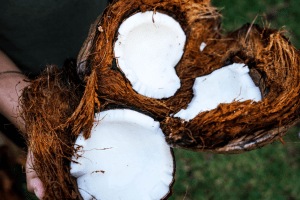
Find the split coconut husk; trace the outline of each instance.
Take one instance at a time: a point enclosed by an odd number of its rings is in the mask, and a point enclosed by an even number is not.
[[[198,151],[208,151],[218,153],[238,153],[261,147],[283,137],[289,127],[299,121],[300,107],[299,90],[300,92],[299,53],[284,36],[283,31],[273,30],[249,24],[227,35],[222,35],[220,29],[221,16],[217,9],[211,6],[209,0],[119,0],[110,5],[90,29],[89,35],[81,50],[77,62],[77,71],[80,81],[74,71],[66,73],[53,67],[49,68],[24,91],[22,101],[23,117],[26,123],[29,145],[35,158],[34,168],[44,184],[46,199],[62,198],[67,199],[76,199],[81,198],[75,178],[70,175],[70,164],[78,149],[74,148],[76,138],[80,135],[86,139],[90,138],[95,119],[95,113],[117,109],[131,110],[148,116],[159,123],[169,145]],[[242,71],[252,85],[245,88],[254,88],[242,98],[238,96],[245,91],[242,87],[237,95],[227,101],[216,100],[217,106],[206,109],[191,106],[193,101],[199,96],[210,101],[220,94],[229,93],[236,82],[230,83],[228,88],[214,92],[214,86],[204,85],[212,91],[209,95],[201,91],[196,83],[200,81],[216,80],[219,85],[227,85],[227,79],[234,79]],[[154,72],[144,67],[158,56],[163,63],[173,57],[164,53],[177,48],[174,59],[167,70],[163,65],[153,66]],[[154,48],[160,43],[171,47],[159,54],[154,54],[142,50]],[[210,78],[225,68],[237,70],[228,77]],[[151,39],[144,48],[139,48],[144,34]],[[176,46],[171,43],[163,43],[170,37],[181,38]],[[160,74],[173,74],[177,76],[166,83],[158,79],[169,78]],[[258,90],[259,99],[251,96],[254,90]],[[162,83],[164,87],[152,87],[156,82]],[[162,35],[156,36],[156,30],[162,31]],[[190,115],[189,110],[196,110],[196,114]],[[172,85],[171,89],[161,93],[164,89]],[[131,55],[129,50],[136,48]],[[247,79],[241,78],[239,84]],[[174,25],[179,28],[173,31]],[[137,19],[139,23],[131,23]],[[144,78],[144,74],[152,74]],[[162,73],[165,69],[169,73]],[[134,61],[135,56],[139,62]],[[189,117],[184,117],[183,112]]]
[[[174,146],[203,151],[206,150],[216,152],[236,152],[254,149],[269,143],[283,136],[287,129],[294,124],[299,118],[299,53],[284,36],[282,31],[260,28],[256,25],[246,25],[234,32],[225,36],[220,36],[220,15],[216,9],[210,6],[210,1],[181,1],[118,1],[106,10],[102,18],[91,28],[90,35],[82,49],[78,62],[78,73],[85,78],[91,71],[96,72],[98,85],[97,95],[103,103],[101,109],[105,110],[115,106],[133,109],[147,114],[162,122],[161,125],[167,137],[168,142]],[[136,91],[118,64],[118,60],[114,53],[114,46],[118,36],[118,28],[123,21],[136,13],[150,11],[165,13],[172,17],[180,24],[186,35],[186,42],[183,55],[176,66],[176,73],[180,79],[181,86],[174,95],[168,98],[150,98]],[[249,66],[249,73],[255,83],[259,88],[263,99],[259,102],[247,101],[235,101],[229,104],[221,104],[216,108],[207,112],[202,112],[189,121],[174,117],[181,109],[186,108],[193,98],[193,92],[192,88],[196,78],[209,74],[216,70],[235,62],[242,63]],[[198,47],[203,43],[207,45],[202,52]]]

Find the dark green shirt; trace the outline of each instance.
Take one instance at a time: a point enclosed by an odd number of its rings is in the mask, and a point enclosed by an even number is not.
[[[55,64],[61,66],[65,59],[70,58],[76,58],[79,51],[87,35],[90,26],[93,22],[102,12],[107,4],[107,0],[18,0],[0,0],[0,49],[6,53],[27,75],[35,76],[48,64]]]

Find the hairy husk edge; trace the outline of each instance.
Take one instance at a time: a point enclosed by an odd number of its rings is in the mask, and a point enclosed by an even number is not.
[[[217,153],[237,153],[257,148],[272,142],[285,134],[287,129],[299,120],[300,112],[300,101],[299,94],[300,90],[299,53],[283,35],[281,31],[272,30],[254,25],[246,25],[240,29],[227,35],[221,35],[220,30],[220,15],[216,8],[210,7],[210,0],[119,0],[110,5],[91,27],[89,35],[79,55],[77,62],[77,74],[72,61],[62,70],[50,65],[29,87],[24,90],[21,100],[22,116],[26,124],[28,144],[35,158],[34,169],[42,181],[46,190],[44,199],[80,199],[76,181],[70,174],[70,163],[72,155],[77,152],[74,148],[74,141],[81,131],[87,139],[93,125],[95,112],[115,108],[129,108],[146,114],[161,122],[161,126],[170,145],[198,151],[209,151]],[[122,21],[136,12],[143,12],[148,10],[165,13],[171,16],[179,22],[188,37],[184,53],[180,61],[176,67],[176,71],[181,81],[181,87],[174,96],[166,99],[155,99],[142,96],[133,90],[130,83],[116,64],[113,51],[113,45],[116,39],[118,28]],[[171,116],[186,107],[193,97],[192,87],[196,77],[205,75],[231,62],[242,62],[249,66],[251,75],[255,83],[259,86],[263,96],[263,100],[259,102],[246,101],[227,104],[221,104],[215,109],[208,112],[199,113],[194,119],[188,122]],[[199,52],[199,47],[202,42],[208,44],[203,52]]]

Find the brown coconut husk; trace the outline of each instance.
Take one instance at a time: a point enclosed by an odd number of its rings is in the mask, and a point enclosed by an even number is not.
[[[222,35],[220,31],[220,20],[221,16],[216,8],[211,7],[210,0],[120,0],[110,5],[90,29],[90,33],[81,51],[77,61],[77,71],[84,84],[84,89],[76,76],[68,77],[66,73],[53,67],[49,68],[24,91],[22,100],[23,116],[27,126],[28,142],[35,158],[34,168],[44,184],[46,191],[45,199],[76,199],[80,198],[74,178],[69,175],[71,157],[76,151],[73,146],[76,138],[80,132],[84,132],[84,136],[88,138],[92,127],[95,112],[116,108],[129,108],[146,114],[161,122],[161,126],[169,143],[174,146],[200,151],[209,151],[219,153],[235,153],[258,148],[282,137],[288,128],[299,120],[300,104],[299,94],[300,90],[299,53],[283,35],[282,31],[271,30],[267,28],[260,28],[255,25],[247,25],[227,35]],[[118,34],[118,28],[125,19],[137,12],[143,12],[148,10],[165,13],[171,16],[180,23],[187,37],[184,53],[180,61],[176,67],[176,71],[181,81],[181,87],[173,97],[162,99],[155,99],[143,96],[134,91],[130,83],[118,66],[114,57],[113,46]],[[198,114],[195,118],[188,122],[171,116],[187,106],[193,97],[192,87],[196,78],[207,74],[232,62],[246,63],[249,67],[251,76],[262,92],[263,100],[259,102],[246,101],[227,104],[220,104],[216,109]],[[202,42],[208,44],[203,52],[199,52],[199,47]]]
[[[220,104],[216,109],[198,114],[195,118],[188,122],[184,122],[177,118],[167,117],[163,122],[164,131],[168,137],[168,142],[176,146],[197,150],[204,150],[221,153],[237,153],[254,149],[261,147],[283,137],[287,131],[287,129],[299,121],[300,107],[300,100],[299,96],[300,88],[300,65],[299,53],[279,31],[259,28],[257,25],[252,26],[248,24],[220,40],[216,40],[216,43],[208,47],[204,51],[204,56],[203,60],[209,60],[204,57],[215,55],[215,59],[220,60],[231,60],[237,62],[246,63],[250,68],[250,74],[255,83],[259,86],[264,100],[257,102],[250,101],[240,102],[235,102],[228,104]]]
[[[117,2],[107,9],[104,15],[91,29],[90,36],[83,47],[79,59],[78,71],[83,76],[91,71],[96,71],[99,87],[97,91],[99,98],[103,103],[101,109],[109,109],[115,106],[134,109],[147,114],[162,122],[162,127],[167,137],[167,141],[174,146],[203,151],[224,152],[237,152],[257,148],[273,141],[283,136],[287,129],[299,119],[299,53],[284,36],[282,31],[271,30],[267,28],[260,28],[256,25],[247,25],[228,35],[222,36],[219,29],[220,25],[220,15],[216,9],[210,6],[210,1],[151,1],[147,3],[140,1],[128,1],[124,0]],[[113,48],[118,32],[118,28],[122,21],[137,12],[142,12],[148,10],[165,13],[171,16],[180,23],[187,37],[187,41],[182,58],[176,67],[176,71],[181,81],[181,87],[172,98],[161,99],[153,99],[136,93],[132,88],[130,83],[115,63]],[[186,122],[178,118],[169,117],[186,107],[193,97],[192,88],[195,78],[208,74],[232,62],[246,63],[250,68],[250,74],[262,92],[263,101],[256,103],[251,101],[222,104],[212,111],[201,113],[191,121]],[[203,52],[199,53],[199,46],[203,41],[208,45]]]
[[[116,2],[107,8],[102,17],[97,20],[90,30],[89,36],[81,50],[78,59],[78,72],[81,77],[84,77],[93,71],[97,74],[98,91],[99,98],[103,103],[102,110],[116,106],[133,109],[147,114],[159,121],[170,114],[179,111],[181,107],[186,107],[193,95],[191,89],[194,79],[193,75],[184,71],[195,64],[194,60],[197,56],[200,44],[205,41],[209,43],[211,39],[219,38],[220,20],[221,16],[216,8],[210,6],[210,2],[206,0],[205,1],[169,0],[159,1],[123,0]],[[122,21],[134,14],[138,12],[144,12],[146,11],[155,11],[167,14],[179,22],[187,36],[187,40],[184,54],[182,59],[176,68],[176,72],[181,79],[182,86],[173,97],[166,99],[154,99],[143,96],[137,93],[132,89],[131,85],[122,72],[116,65],[116,61],[114,57],[113,46],[118,34],[118,29]]]
[[[70,66],[63,69],[59,69],[55,66],[48,66],[41,76],[32,82],[32,84],[24,90],[21,101],[23,111],[22,115],[26,123],[26,128],[28,139],[28,145],[34,156],[34,165],[32,166],[43,183],[45,191],[45,195],[44,199],[78,199],[80,196],[77,190],[76,180],[70,174],[70,164],[71,158],[74,153],[74,142],[78,133],[76,132],[77,122],[72,120],[72,115],[76,114],[75,109],[80,106],[80,100],[83,95],[83,89],[75,72],[75,67],[70,67],[74,61],[71,61]]]

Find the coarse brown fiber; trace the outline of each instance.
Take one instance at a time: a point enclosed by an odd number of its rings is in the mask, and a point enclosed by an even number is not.
[[[80,52],[77,62],[77,71],[80,81],[73,70],[59,70],[54,67],[50,67],[24,91],[22,101],[23,117],[26,123],[28,144],[35,158],[34,168],[44,184],[46,191],[45,199],[80,199],[75,179],[70,176],[70,161],[76,150],[73,143],[80,132],[84,132],[84,136],[88,138],[93,125],[95,112],[116,108],[126,108],[135,110],[148,115],[161,123],[161,127],[170,145],[197,151],[209,151],[219,153],[237,153],[257,148],[272,142],[280,138],[285,134],[287,129],[299,120],[300,112],[300,100],[299,96],[300,88],[300,60],[299,53],[284,36],[282,31],[261,28],[256,25],[248,24],[225,36],[220,30],[221,16],[217,9],[211,6],[209,0],[119,0],[110,5],[91,27],[89,35]],[[173,97],[162,99],[157,99],[146,97],[137,93],[120,68],[114,56],[113,47],[117,37],[120,24],[127,18],[136,13],[150,11],[165,13],[179,22],[185,33],[187,38],[183,55],[176,67],[176,72],[180,79],[182,85]],[[250,101],[221,104],[215,109],[200,113],[193,119],[188,122],[172,116],[180,110],[186,108],[193,97],[193,84],[197,77],[209,74],[215,70],[234,62],[245,63],[250,67],[250,75],[261,91],[263,97],[262,101],[256,102]],[[200,52],[199,47],[203,41],[208,45]]]

